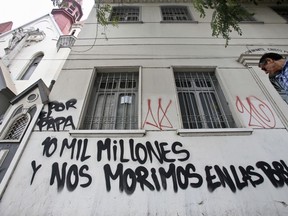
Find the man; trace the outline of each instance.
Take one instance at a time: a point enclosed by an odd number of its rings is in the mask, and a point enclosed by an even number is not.
[[[259,62],[259,66],[266,74],[269,74],[269,77],[270,81],[278,92],[287,96],[288,94],[288,60],[286,60],[283,56],[276,53],[266,53],[260,58]]]

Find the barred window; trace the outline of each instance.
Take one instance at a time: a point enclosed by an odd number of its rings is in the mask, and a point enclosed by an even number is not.
[[[187,21],[192,20],[192,18],[189,12],[187,7],[183,6],[163,6],[162,8],[161,6],[162,20],[165,21]]]
[[[137,129],[138,127],[138,74],[131,72],[119,72],[115,73],[97,73],[97,76],[95,82],[89,102],[87,112],[84,120],[83,129]]]
[[[112,10],[110,18],[110,21],[114,21],[116,20],[120,22],[135,22],[140,21],[140,18],[139,7],[124,6],[120,6],[118,7],[113,7]]]
[[[210,72],[175,72],[175,79],[177,90],[179,103],[182,117],[183,127],[187,129],[212,128],[231,128],[235,127],[235,124],[220,87],[214,73]]]
[[[249,13],[246,9],[242,8],[245,12],[246,10],[247,16],[246,17],[242,17],[240,21],[240,22],[245,23],[253,22],[257,22],[253,15],[254,14]]]
[[[29,122],[29,118],[28,114],[24,114],[22,115],[21,115],[17,118],[16,118],[12,124],[4,137],[4,140],[19,140],[21,137],[27,126]]]
[[[287,21],[288,21],[288,7],[283,7],[283,6],[281,7],[272,7],[272,8],[276,13],[282,17]]]

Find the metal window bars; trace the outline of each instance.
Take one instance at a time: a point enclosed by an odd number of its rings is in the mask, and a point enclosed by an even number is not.
[[[164,21],[183,21],[192,20],[192,19],[187,8],[188,7],[170,6],[164,6],[166,7],[161,7],[162,17]]]
[[[24,114],[15,119],[14,121],[7,132],[4,138],[4,140],[19,140],[21,137],[24,131],[27,126],[29,121],[29,117],[28,114]]]
[[[137,129],[138,127],[138,74],[131,72],[119,72],[117,73],[98,73],[95,82],[88,107],[86,116],[84,120],[84,129]]]
[[[112,8],[112,12],[110,17],[110,21],[112,21],[116,20],[120,22],[136,22],[140,20],[139,14],[139,7],[132,7],[123,6],[119,7],[114,7]]]
[[[175,72],[175,80],[178,94],[178,98],[179,102],[183,125],[184,128],[192,129],[205,128],[228,128],[235,127],[234,121],[226,103],[223,102],[224,98],[223,94],[220,88],[214,73],[202,72]]]

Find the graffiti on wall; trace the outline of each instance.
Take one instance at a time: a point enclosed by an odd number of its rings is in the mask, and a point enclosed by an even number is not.
[[[91,140],[84,138],[60,138],[47,136],[42,142],[42,157],[51,160],[49,166],[46,159],[44,164],[36,160],[31,160],[31,185],[36,181],[41,181],[38,176],[48,175],[50,186],[55,186],[59,192],[66,188],[70,191],[75,191],[78,187],[87,188],[93,184],[93,179],[102,177],[106,187],[107,192],[117,189],[128,194],[132,194],[138,189],[144,191],[159,191],[172,189],[176,192],[193,188],[206,187],[211,193],[220,187],[228,188],[233,192],[247,188],[251,186],[255,188],[266,181],[270,182],[276,188],[288,185],[288,168],[284,160],[280,160],[271,162],[259,161],[251,165],[230,165],[224,166],[217,164],[209,164],[199,167],[192,163],[191,152],[185,148],[181,142],[175,141],[170,143],[158,141],[138,141],[134,139],[107,139]],[[72,115],[54,117],[53,112],[60,114],[65,110],[76,109],[77,99],[72,99],[64,103],[54,101],[49,103],[47,112],[43,112],[39,119],[37,124],[40,130],[46,129],[55,131],[64,130],[68,127],[75,128]],[[275,119],[272,111],[266,103],[255,97],[251,96],[246,98],[244,102],[237,96],[236,105],[239,113],[248,113],[250,126],[275,127]],[[152,111],[151,102],[149,98],[147,114],[143,125],[148,124],[161,130],[165,127],[172,127],[167,115],[168,110],[172,102],[171,99],[163,109],[162,99],[158,99],[158,106],[156,114]],[[163,124],[165,118],[169,125]],[[96,167],[98,171],[94,172]]]
[[[148,109],[146,115],[145,119],[142,126],[144,129],[145,125],[149,125],[156,128],[160,130],[163,130],[163,128],[173,128],[173,127],[167,115],[167,113],[169,109],[172,102],[170,99],[169,101],[165,108],[163,108],[163,102],[161,98],[159,98],[158,101],[158,106],[156,111],[153,110],[151,104],[151,99],[148,99],[147,102]]]
[[[56,186],[59,192],[66,186],[68,191],[73,191],[78,187],[87,188],[92,184],[94,178],[103,178],[108,192],[115,189],[128,194],[132,194],[138,189],[144,191],[158,191],[172,189],[176,192],[193,188],[206,187],[211,193],[220,187],[229,188],[232,192],[253,186],[254,188],[268,180],[274,187],[278,188],[288,184],[288,168],[285,162],[281,160],[270,163],[263,161],[259,161],[252,165],[238,166],[240,165],[232,165],[225,166],[209,164],[200,168],[191,163],[191,155],[181,142],[176,141],[172,143],[162,142],[158,141],[141,143],[133,139],[126,140],[109,138],[98,140],[90,144],[97,150],[88,151],[89,145],[89,139],[80,139],[74,138],[70,140],[66,138],[61,140],[54,137],[47,137],[42,143],[42,156],[50,159],[59,158],[52,162],[49,173],[45,170],[45,175],[50,175],[50,186]],[[32,173],[30,185],[36,181],[38,174],[47,163],[42,165],[35,160],[31,162]],[[100,170],[94,173],[90,170],[91,160],[93,165]],[[60,162],[64,154],[71,157],[64,162]],[[136,165],[132,169],[131,164]],[[158,167],[154,167],[156,163]]]
[[[56,181],[58,190],[62,190],[66,184],[68,190],[71,191],[75,190],[79,186],[83,187],[87,187],[91,184],[92,180],[91,176],[87,172],[90,168],[85,164],[79,167],[79,166],[75,164],[70,165],[69,166],[67,162],[61,163],[55,161],[52,165],[51,170],[50,185],[53,185]],[[64,152],[69,152],[71,161],[75,160],[83,163],[91,157],[87,153],[88,139],[72,139],[70,143],[67,138],[62,141],[61,146],[59,142],[58,144],[58,139],[54,137],[47,137],[42,143],[43,149],[42,156],[49,158],[58,153],[58,156],[61,158]],[[42,166],[42,164],[38,164],[34,159],[31,163],[33,173],[30,184],[32,184],[37,173]],[[82,177],[85,180],[82,183]]]
[[[252,127],[267,128],[274,128],[276,124],[276,120],[272,110],[264,101],[254,96],[252,96],[246,97],[246,100],[242,101],[237,95],[236,100],[236,106],[238,111],[243,114],[245,113],[249,115],[248,125]]]
[[[51,130],[56,131],[68,129],[75,129],[75,127],[72,116],[71,115],[65,116],[54,117],[52,112],[57,113],[61,113],[70,109],[76,109],[75,105],[78,101],[75,99],[70,99],[64,103],[56,101],[49,102],[48,105],[48,111],[42,111],[37,122],[37,125],[40,131],[45,130]]]

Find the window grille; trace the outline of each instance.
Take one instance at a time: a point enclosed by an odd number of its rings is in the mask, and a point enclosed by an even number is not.
[[[19,140],[25,129],[28,124],[29,120],[29,116],[27,114],[19,116],[17,119],[15,119],[13,123],[10,127],[4,138],[4,140]]]
[[[21,80],[29,80],[29,79],[39,64],[42,59],[44,55],[43,53],[42,53],[38,55],[32,59],[28,67],[23,75],[22,74]]]
[[[119,73],[98,73],[95,82],[92,92],[84,122],[83,129],[138,129],[138,101],[138,73],[126,72],[122,73],[118,72]]]
[[[282,17],[287,21],[288,21],[288,7],[272,7],[272,8],[276,13]]]
[[[175,79],[177,90],[179,103],[182,117],[183,127],[187,129],[214,128],[230,128],[235,127],[235,124],[224,97],[214,73],[202,72],[175,72]]]
[[[192,20],[192,18],[187,8],[188,7],[180,6],[164,6],[166,7],[161,7],[161,10],[163,21],[185,21]]]
[[[139,7],[130,7],[124,6],[126,7],[114,7],[112,8],[112,12],[110,17],[110,21],[114,21],[116,20],[120,22],[136,22],[140,20],[139,11]]]

